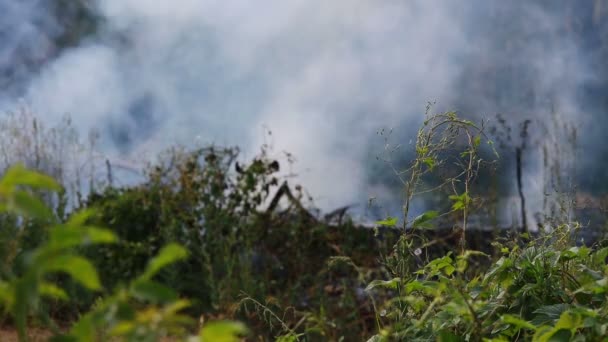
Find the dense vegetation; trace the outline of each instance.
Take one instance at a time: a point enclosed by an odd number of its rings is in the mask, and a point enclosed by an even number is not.
[[[565,217],[554,217],[537,232],[476,231],[470,224],[471,216],[488,206],[476,179],[482,170],[494,164],[481,157],[496,154],[481,122],[479,126],[452,113],[428,115],[418,135],[411,167],[396,171],[405,195],[402,218],[390,217],[376,223],[376,228],[360,227],[340,210],[322,217],[305,205],[303,192],[280,177],[280,163],[268,157],[264,151],[247,164],[237,163],[238,150],[213,147],[191,150],[174,148],[147,169],[144,181],[137,185],[92,187],[90,193],[70,203],[65,187],[46,176],[17,164],[6,171],[0,183],[0,299],[4,324],[18,329],[22,341],[27,339],[27,327],[42,326],[51,330],[59,341],[123,340],[196,339],[205,341],[238,340],[241,336],[251,340],[312,341],[472,340],[597,341],[606,337],[608,326],[608,249],[601,241],[589,246],[575,245],[575,236],[582,228]],[[414,218],[408,211],[414,198],[431,190],[446,199],[434,209]]]
[[[23,341],[32,327],[42,327],[58,341],[191,339],[200,340],[360,341],[471,340],[608,341],[608,246],[600,229],[592,240],[579,238],[587,235],[589,218],[577,224],[573,206],[578,199],[563,179],[574,178],[594,197],[608,190],[603,161],[608,158],[596,158],[594,166],[575,176],[562,164],[575,158],[557,142],[576,143],[577,132],[561,122],[521,123],[518,130],[499,118],[494,132],[450,113],[428,116],[410,152],[388,145],[383,166],[395,173],[392,182],[379,178],[375,169],[369,172],[370,184],[392,185],[404,197],[402,215],[378,221],[370,228],[350,219],[345,208],[323,215],[306,203],[306,191],[280,175],[285,162],[272,159],[263,151],[244,165],[235,147],[173,148],[148,167],[137,185],[120,185],[120,170],[95,152],[95,136],[81,145],[69,124],[49,131],[26,112],[0,121],[0,160],[3,176],[0,185],[0,326],[17,330]],[[510,15],[512,6],[528,5],[527,1],[512,1],[509,6],[487,3],[493,14],[473,27],[497,28],[495,32],[478,31],[473,37],[490,40],[495,48],[469,57],[455,91],[456,107],[478,113],[480,97],[505,112],[533,116],[542,99],[560,97],[558,93],[538,91],[531,79],[543,79],[527,58],[529,48],[553,50],[562,36],[569,36],[596,77],[578,90],[583,112],[604,113],[608,106],[608,63],[608,24],[605,0],[575,1],[537,1],[540,11],[564,19],[552,30],[537,35],[538,25],[528,25],[525,17]],[[106,26],[93,1],[82,0],[31,1],[32,29],[18,36],[13,25],[0,25],[0,38],[19,41],[0,65],[0,85],[8,97],[21,96],[30,78],[72,48],[99,41],[126,47],[133,43],[126,32]],[[521,154],[533,168],[542,163],[548,174],[541,197],[551,198],[541,212],[515,214],[522,223],[503,231],[493,220],[475,221],[480,215],[492,217],[501,184],[516,185],[523,204]],[[607,123],[597,114],[580,137],[584,152],[594,150],[594,156],[606,156],[608,150],[601,145]],[[17,23],[21,17],[10,1],[0,6]],[[599,203],[600,211],[591,220],[598,226],[605,225],[605,203]],[[420,197],[430,209],[418,216],[411,208]],[[497,163],[509,164],[511,172],[491,173]],[[542,138],[543,146],[526,134],[529,126]],[[116,144],[126,144],[122,134],[114,134]],[[541,215],[535,227],[525,217]],[[542,153],[530,154],[532,144]],[[492,146],[488,133],[499,146]]]

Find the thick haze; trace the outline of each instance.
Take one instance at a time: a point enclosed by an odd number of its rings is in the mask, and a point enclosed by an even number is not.
[[[0,9],[7,14],[0,25],[0,69],[14,64],[15,75],[2,75],[5,107],[10,108],[19,93],[37,114],[54,123],[69,112],[80,131],[99,130],[107,152],[127,155],[152,154],[171,144],[215,143],[222,145],[239,145],[252,157],[264,142],[271,142],[276,154],[288,150],[298,159],[293,169],[322,208],[363,201],[377,189],[367,185],[369,164],[376,162],[368,146],[381,140],[374,133],[382,127],[398,127],[407,137],[420,122],[427,102],[437,100],[436,110],[456,109],[471,117],[491,117],[501,111],[507,118],[548,115],[554,109],[580,123],[591,114],[582,112],[580,90],[583,85],[597,81],[593,56],[588,56],[579,36],[570,33],[568,16],[591,16],[600,0],[579,6],[580,15],[544,2],[520,1],[331,0],[212,1],[208,0],[108,0],[96,2],[97,14],[103,19],[96,33],[58,53],[47,38],[62,34],[61,27],[44,6],[45,1],[0,1]],[[18,55],[12,52],[20,49],[32,49]],[[272,131],[270,138],[265,134],[266,128]]]

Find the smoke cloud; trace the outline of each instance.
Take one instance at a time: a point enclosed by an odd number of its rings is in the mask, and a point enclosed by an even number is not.
[[[1,1],[0,8],[11,13],[0,27],[0,41],[0,69],[10,63],[20,76],[9,78],[20,86],[4,87],[6,107],[10,107],[18,92],[35,111],[51,123],[70,113],[80,131],[98,130],[106,151],[124,156],[150,154],[176,143],[190,145],[199,142],[241,146],[251,157],[268,138],[264,129],[272,131],[271,142],[276,152],[287,151],[296,155],[295,173],[323,208],[364,201],[373,189],[369,186],[370,140],[377,139],[374,132],[383,127],[397,127],[408,133],[421,122],[426,102],[439,100],[437,109],[458,109],[475,118],[501,112],[515,121],[522,116],[547,114],[555,107],[580,121],[578,88],[596,77],[576,35],[569,34],[567,16],[572,14],[553,5],[523,1],[447,1],[345,0],[323,1],[300,0],[232,1],[202,0],[104,0],[92,4],[94,12],[101,18],[96,33],[57,53],[49,41],[63,32],[43,1]],[[24,54],[40,61],[37,68],[21,66],[22,59],[10,54],[21,46],[37,49]]]

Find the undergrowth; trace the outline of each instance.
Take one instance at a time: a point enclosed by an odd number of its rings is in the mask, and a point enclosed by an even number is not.
[[[533,234],[527,232],[524,219],[522,234],[510,239],[495,239],[489,252],[466,249],[467,219],[476,206],[482,203],[474,194],[472,187],[480,165],[485,162],[478,152],[483,142],[494,148],[481,126],[459,118],[453,113],[429,116],[419,132],[416,147],[416,157],[411,167],[403,171],[396,171],[399,176],[405,174],[405,198],[403,232],[392,253],[385,258],[388,280],[373,280],[366,289],[372,296],[382,292],[386,299],[376,305],[378,332],[369,341],[399,340],[478,341],[496,341],[527,340],[538,341],[601,340],[605,338],[608,325],[606,294],[608,286],[607,248],[597,245],[591,248],[574,244],[576,232],[581,229],[579,225],[567,222],[554,226],[546,226],[543,231]],[[450,164],[454,165],[456,176],[450,176],[430,191],[441,191],[441,186],[447,186],[452,193],[447,196],[453,203],[444,213],[430,211],[408,221],[409,202],[414,197],[423,176],[448,159],[437,160],[442,153],[457,145],[461,150]],[[429,241],[417,238],[420,230],[435,229],[437,219],[444,215],[452,215],[460,247],[443,255],[428,256]],[[384,225],[396,225],[395,218],[378,222]]]
[[[607,333],[608,249],[601,242],[588,246],[575,243],[582,226],[555,217],[541,231],[495,230],[479,231],[471,219],[489,205],[480,175],[495,166],[498,155],[486,131],[486,122],[473,123],[452,112],[431,115],[429,110],[413,146],[415,156],[407,167],[399,167],[390,157],[404,147],[388,145],[383,159],[401,182],[404,200],[400,217],[389,217],[376,223],[374,229],[359,226],[345,215],[346,208],[322,217],[305,205],[303,190],[280,175],[281,165],[263,150],[248,163],[241,162],[236,148],[171,149],[146,169],[144,181],[134,186],[97,185],[66,207],[65,187],[48,177],[18,165],[7,169],[0,184],[0,305],[3,310],[3,323],[18,328],[21,340],[27,340],[27,326],[40,325],[53,331],[58,341],[120,340],[153,341],[168,337],[181,340],[226,341],[242,338],[254,341],[415,341],[602,340]],[[439,198],[433,210],[412,214],[412,202],[423,196]],[[47,136],[36,124],[37,137]]]

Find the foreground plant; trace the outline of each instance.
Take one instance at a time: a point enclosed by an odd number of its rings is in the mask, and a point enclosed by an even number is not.
[[[61,333],[53,324],[41,303],[43,298],[70,302],[67,292],[56,283],[51,281],[53,274],[60,273],[68,274],[74,281],[86,289],[100,293],[103,289],[96,269],[90,261],[78,253],[78,248],[93,244],[109,244],[117,242],[117,236],[108,230],[87,224],[93,212],[85,210],[74,213],[65,223],[61,223],[45,205],[34,194],[33,190],[49,192],[60,191],[61,187],[52,178],[26,169],[21,164],[8,169],[0,183],[0,211],[10,215],[16,215],[21,221],[38,220],[49,224],[47,240],[32,250],[24,252],[22,271],[0,280],[0,306],[14,321],[21,341],[27,341],[27,322],[35,316],[50,324],[56,333],[55,341],[89,341],[110,338],[128,341],[155,341],[164,336],[180,337],[184,339],[204,341],[231,341],[248,332],[242,324],[231,322],[217,322],[204,325],[197,336],[187,336],[197,322],[180,312],[190,304],[187,300],[180,299],[175,291],[157,282],[153,278],[161,269],[186,258],[188,251],[176,244],[170,244],[161,249],[157,256],[150,260],[144,272],[125,287],[119,288],[110,296],[100,296],[96,305],[65,333]],[[27,229],[24,223],[19,229]]]
[[[478,252],[468,251],[456,256],[448,255],[431,261],[409,278],[375,282],[368,287],[368,291],[374,291],[379,288],[397,290],[398,294],[380,308],[385,314],[380,318],[381,332],[372,339],[376,341],[392,338],[407,339],[435,339],[445,341],[485,340],[491,341],[528,340],[538,341],[599,340],[608,333],[608,267],[606,263],[608,248],[591,249],[586,247],[562,246],[555,244],[553,239],[542,238],[531,242],[523,248],[516,246],[501,246],[503,255],[485,272],[471,277],[466,275],[469,268],[469,259],[479,257],[488,257]],[[552,234],[552,238],[569,238],[569,227],[564,226]]]

